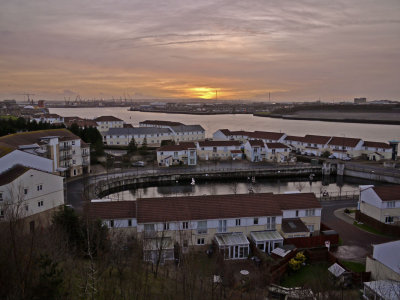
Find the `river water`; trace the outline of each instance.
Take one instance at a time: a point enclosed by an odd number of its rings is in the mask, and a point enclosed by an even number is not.
[[[366,124],[351,123],[329,122],[298,120],[288,120],[272,118],[258,117],[249,114],[243,115],[196,115],[174,114],[129,111],[123,107],[112,107],[110,108],[50,108],[50,113],[55,113],[64,116],[78,116],[84,118],[94,118],[103,115],[112,115],[136,126],[142,121],[147,120],[162,120],[175,121],[187,124],[201,124],[206,131],[206,136],[211,138],[213,133],[219,129],[226,128],[231,130],[264,131],[268,131],[283,132],[289,135],[301,135],[310,134],[340,136],[359,138],[366,140],[386,142],[395,139],[400,140],[400,125],[388,125]]]
[[[246,180],[226,181],[197,182],[193,185],[189,182],[178,182],[172,184],[147,187],[124,191],[112,194],[105,197],[114,200],[134,200],[138,198],[151,198],[162,197],[185,196],[215,195],[232,194],[264,193],[271,192],[277,194],[296,191],[307,192],[313,192],[318,196],[324,194],[331,196],[358,194],[360,184],[380,184],[372,181],[346,177],[342,177],[328,176],[330,177],[316,178],[311,182],[308,177],[300,178],[285,178],[277,179],[255,178],[255,183],[253,183],[251,178]]]

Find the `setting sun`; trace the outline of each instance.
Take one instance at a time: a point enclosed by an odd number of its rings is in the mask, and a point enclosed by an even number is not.
[[[211,99],[215,98],[216,96],[216,90],[211,88],[205,87],[198,87],[196,88],[190,88],[189,91],[190,95],[194,98]]]

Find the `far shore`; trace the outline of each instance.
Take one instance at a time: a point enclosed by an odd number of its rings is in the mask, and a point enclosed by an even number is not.
[[[295,120],[300,120],[319,121],[328,122],[351,123],[362,123],[373,124],[396,125],[400,125],[400,114],[397,120],[387,118],[382,114],[381,119],[365,118],[361,118],[359,114],[357,119],[357,113],[353,113],[354,116],[351,117],[341,118],[339,113],[339,117],[334,117],[327,115],[322,117],[320,113],[315,113],[315,116],[309,115],[303,115],[299,114],[287,115],[271,114],[259,113],[255,113],[252,115],[259,117],[278,118],[282,119]]]

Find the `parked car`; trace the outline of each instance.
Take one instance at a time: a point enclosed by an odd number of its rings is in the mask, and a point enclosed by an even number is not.
[[[145,165],[146,164],[142,161],[137,161],[133,163],[132,162],[132,166],[137,167],[144,167]]]
[[[329,156],[330,159],[336,159],[336,156],[332,154],[332,155]]]
[[[343,157],[342,160],[347,161],[351,160],[351,158],[349,157]]]

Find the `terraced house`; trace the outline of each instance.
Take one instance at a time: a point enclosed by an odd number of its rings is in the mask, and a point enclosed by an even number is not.
[[[124,126],[124,121],[120,119],[113,116],[101,116],[96,118],[92,121],[95,121],[97,125],[97,128],[100,133],[107,132],[109,129],[114,128],[123,128]]]
[[[197,143],[197,152],[199,159],[204,160],[224,160],[233,159],[234,156],[238,158],[238,154],[241,154],[241,143],[238,141],[203,141]]]
[[[186,252],[189,248],[201,249],[214,242],[225,259],[246,259],[249,253],[249,239],[255,240],[258,248],[263,251],[269,253],[275,248],[283,244],[284,238],[305,237],[319,234],[321,217],[321,205],[313,193],[291,194],[281,194],[263,193],[265,194],[221,195],[182,197],[154,198],[140,199],[136,201],[102,202],[93,202],[88,205],[87,209],[90,215],[101,219],[111,228],[129,230],[145,241],[151,241],[145,244],[146,256],[150,261],[165,243],[169,254],[165,256],[171,258],[171,245],[177,244]]]
[[[77,136],[66,129],[53,129],[49,130],[44,130],[18,133],[0,137],[0,143],[4,149],[8,149],[0,160],[4,160],[4,165],[9,165],[8,158],[18,158],[22,160],[14,162],[40,169],[41,171],[45,167],[45,171],[69,177],[77,176],[90,172],[90,147]],[[48,160],[51,160],[51,166],[48,166]],[[39,166],[41,160],[43,163],[43,167]]]
[[[166,166],[166,167],[174,165],[188,165],[192,166],[197,164],[197,153],[196,144],[189,142],[184,143],[180,143],[179,145],[169,145],[161,147],[157,149],[157,161],[159,166]]]

